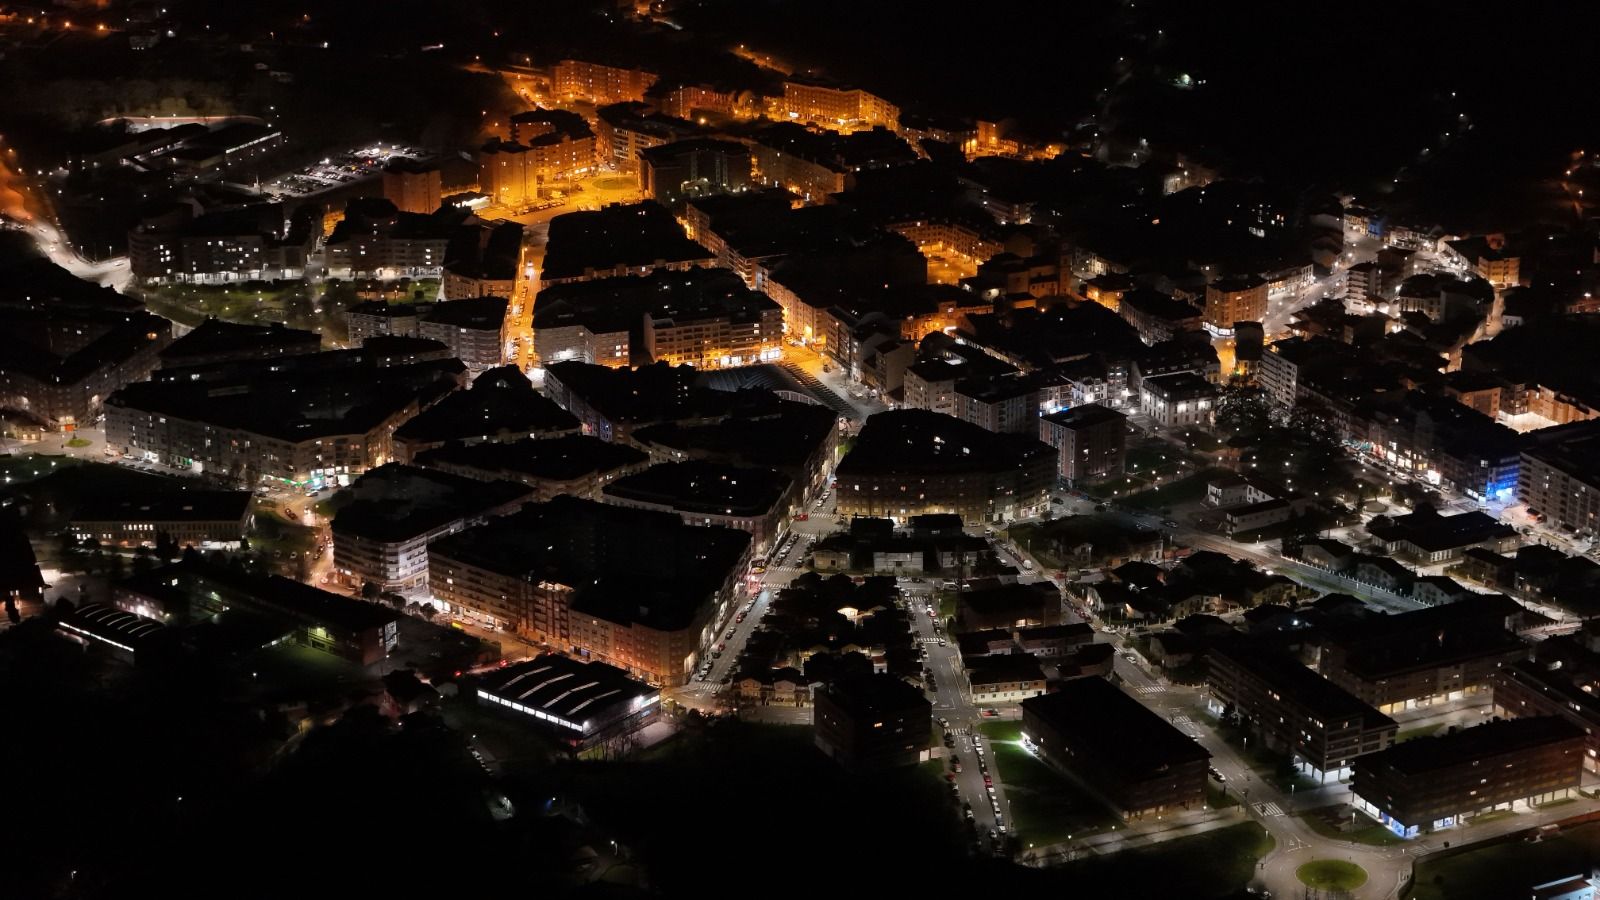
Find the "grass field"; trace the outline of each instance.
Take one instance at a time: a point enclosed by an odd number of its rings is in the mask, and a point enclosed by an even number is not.
[[[1065,776],[1022,748],[1020,741],[1020,724],[1015,722],[986,722],[980,728],[989,740],[992,763],[996,769],[1013,818],[1012,824],[1022,842],[1043,845],[1059,843],[1107,829],[1118,822],[1117,817],[1096,799]]]
[[[1204,469],[1196,473],[1154,489],[1145,491],[1121,498],[1120,502],[1127,507],[1139,509],[1163,509],[1182,503],[1198,500],[1204,496],[1207,483],[1224,469]]]
[[[851,774],[815,748],[811,728],[719,721],[692,728],[631,760],[570,762],[528,772],[510,792],[520,808],[552,795],[580,802],[588,818],[631,849],[651,874],[652,886],[663,897],[707,896],[707,878],[726,878],[730,887],[710,894],[779,889],[780,895],[851,893],[866,884],[879,889],[925,874],[931,882],[939,869],[957,877],[964,858],[960,811],[933,765]],[[763,841],[781,843],[786,849],[769,853],[756,850]],[[750,852],[719,855],[718,850],[737,844]]]
[[[1214,898],[1238,896],[1256,874],[1256,862],[1273,849],[1274,841],[1259,824],[1248,822],[1103,857],[1089,857],[1039,872],[1037,883],[1018,883],[1021,890],[1037,889],[1039,896],[1114,898],[1121,900],[1145,900],[1149,898]]]
[[[1341,860],[1324,859],[1312,861],[1300,866],[1295,872],[1301,882],[1316,890],[1339,891],[1352,891],[1364,885],[1368,879],[1366,871],[1361,867],[1353,863]]]
[[[37,454],[0,457],[0,485],[9,484],[17,484],[48,476],[58,470],[82,464],[83,461],[72,457]]]
[[[1360,827],[1346,831],[1338,826],[1351,820],[1350,807],[1342,805],[1336,805],[1309,810],[1299,814],[1299,818],[1320,835],[1333,839],[1372,846],[1393,846],[1407,843],[1404,839],[1362,814],[1356,815],[1355,822]]]

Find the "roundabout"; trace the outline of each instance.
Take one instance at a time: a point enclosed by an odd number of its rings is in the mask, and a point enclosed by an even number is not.
[[[1303,884],[1316,890],[1335,891],[1353,891],[1364,885],[1368,879],[1367,872],[1360,866],[1348,861],[1329,859],[1321,859],[1305,863],[1296,869],[1296,876]]]

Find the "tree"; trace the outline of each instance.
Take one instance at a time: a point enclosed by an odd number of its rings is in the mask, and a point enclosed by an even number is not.
[[[167,531],[160,531],[157,535],[155,550],[156,556],[165,563],[170,563],[179,555],[179,549],[177,543]]]
[[[371,601],[377,599],[381,593],[380,587],[375,583],[369,580],[362,583],[360,590],[360,594],[363,599]]]
[[[1235,389],[1224,392],[1218,400],[1214,420],[1217,431],[1231,435],[1256,434],[1265,430],[1270,424],[1268,403],[1258,390]]]

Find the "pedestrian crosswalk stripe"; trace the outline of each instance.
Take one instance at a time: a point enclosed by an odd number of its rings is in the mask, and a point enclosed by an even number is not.
[[[1256,811],[1261,815],[1271,817],[1283,816],[1286,813],[1274,802],[1264,802],[1256,804]]]

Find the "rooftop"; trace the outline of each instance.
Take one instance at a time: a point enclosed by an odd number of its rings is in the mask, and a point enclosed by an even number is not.
[[[426,403],[455,389],[463,366],[458,360],[432,360],[396,365],[375,365],[365,351],[333,351],[246,363],[229,363],[204,373],[200,380],[132,383],[113,394],[106,402],[151,414],[164,415],[296,442],[369,431],[413,403]]]
[[[1109,682],[1100,678],[1084,678],[1064,682],[1056,692],[1022,701],[1023,717],[1036,717],[1057,732],[1068,735],[1074,748],[1084,748],[1098,764],[1112,768],[1131,780],[1149,777],[1170,766],[1210,758],[1205,749],[1178,729]]]
[[[1441,515],[1432,508],[1424,505],[1416,508],[1412,513],[1387,519],[1375,519],[1368,523],[1368,531],[1375,537],[1388,543],[1409,542],[1425,552],[1442,551],[1515,534],[1515,529],[1484,513],[1475,510],[1450,516]]]
[[[368,471],[334,498],[337,505],[342,502],[330,523],[335,537],[343,535],[383,542],[397,542],[424,535],[457,520],[481,515],[530,495],[527,486],[509,481],[483,481],[416,466],[390,463]]]
[[[126,612],[111,606],[93,603],[84,605],[60,617],[59,626],[64,630],[94,638],[135,652],[152,639],[166,631],[167,626],[157,620]]]
[[[836,680],[819,689],[819,693],[825,693],[830,701],[857,721],[878,720],[904,713],[930,709],[931,705],[922,691],[895,676],[883,673],[875,673]]]
[[[665,448],[686,457],[711,459],[784,469],[794,473],[809,461],[836,428],[837,416],[831,409],[818,405],[780,399],[764,392],[752,391],[739,395],[739,403],[729,417],[713,424],[666,423],[648,426],[632,433],[632,439],[640,445]]]
[[[878,413],[869,417],[856,438],[851,450],[839,464],[837,474],[841,481],[855,475],[903,472],[925,472],[930,473],[1006,469],[1023,465],[1043,455],[1051,456],[1053,450],[1033,436],[990,432],[980,426],[940,413],[913,408]]]
[[[628,445],[608,442],[592,436],[574,434],[544,439],[523,439],[513,442],[455,443],[421,452],[414,459],[416,465],[470,469],[489,477],[516,479],[530,478],[556,481],[568,481],[585,475],[645,464],[649,459],[647,454]]]
[[[509,303],[506,298],[489,296],[457,300],[435,304],[424,318],[424,322],[481,330],[500,330],[504,324]]]
[[[591,273],[621,267],[646,267],[662,264],[713,260],[711,252],[689,238],[667,209],[656,203],[648,201],[630,205],[613,205],[597,211],[581,211],[557,216],[550,221],[544,269],[541,275],[546,280],[579,278]]]
[[[731,465],[703,460],[661,464],[623,477],[604,487],[604,495],[608,498],[670,507],[680,512],[718,515],[759,517],[773,512],[794,487],[793,479],[775,470]]]
[[[247,491],[186,490],[155,493],[138,493],[93,497],[76,509],[72,517],[73,522],[112,522],[164,521],[173,522],[241,521],[251,508],[252,494]]]
[[[208,358],[242,355],[264,356],[315,351],[320,348],[321,337],[317,332],[286,328],[280,323],[263,326],[227,322],[212,316],[159,352],[164,365],[183,365],[196,358]]]
[[[501,573],[570,587],[574,592],[573,612],[623,624],[637,623],[660,630],[680,630],[692,624],[744,560],[752,538],[749,533],[729,528],[685,525],[678,514],[622,507],[561,495],[545,503],[528,504],[519,512],[436,541],[430,547],[430,553]]]
[[[963,662],[967,669],[969,681],[973,686],[1025,681],[1043,681],[1045,676],[1038,660],[1030,653],[1009,653],[990,656],[979,656]]]
[[[487,370],[477,377],[469,390],[454,392],[399,427],[395,433],[396,440],[437,443],[453,440],[482,439],[505,434],[551,434],[577,432],[581,426],[576,418],[537,391],[527,377],[514,364]]]
[[[554,380],[574,397],[612,422],[653,423],[716,417],[730,409],[735,399],[734,394],[697,387],[701,375],[690,366],[671,367],[663,362],[631,370],[575,361],[564,361],[550,364],[546,370],[547,389]]]
[[[1356,761],[1359,767],[1387,767],[1409,776],[1419,777],[1497,756],[1533,749],[1555,743],[1583,739],[1585,731],[1560,716],[1519,718],[1494,721],[1440,735],[1424,737],[1396,744],[1385,750]]]
[[[642,708],[659,699],[659,691],[630,677],[622,670],[601,662],[585,662],[552,654],[545,654],[536,658],[489,671],[478,677],[478,689],[508,702],[513,707],[579,731],[588,731],[593,720],[609,720]]]
[[[1070,429],[1086,428],[1101,424],[1125,421],[1127,417],[1122,413],[1097,403],[1091,403],[1043,416],[1045,420]]]
[[[1218,643],[1210,652],[1215,656],[1227,659],[1235,666],[1252,674],[1329,725],[1358,718],[1368,727],[1394,726],[1394,721],[1350,693],[1303,665],[1287,653],[1267,647],[1257,642],[1234,641]]]

